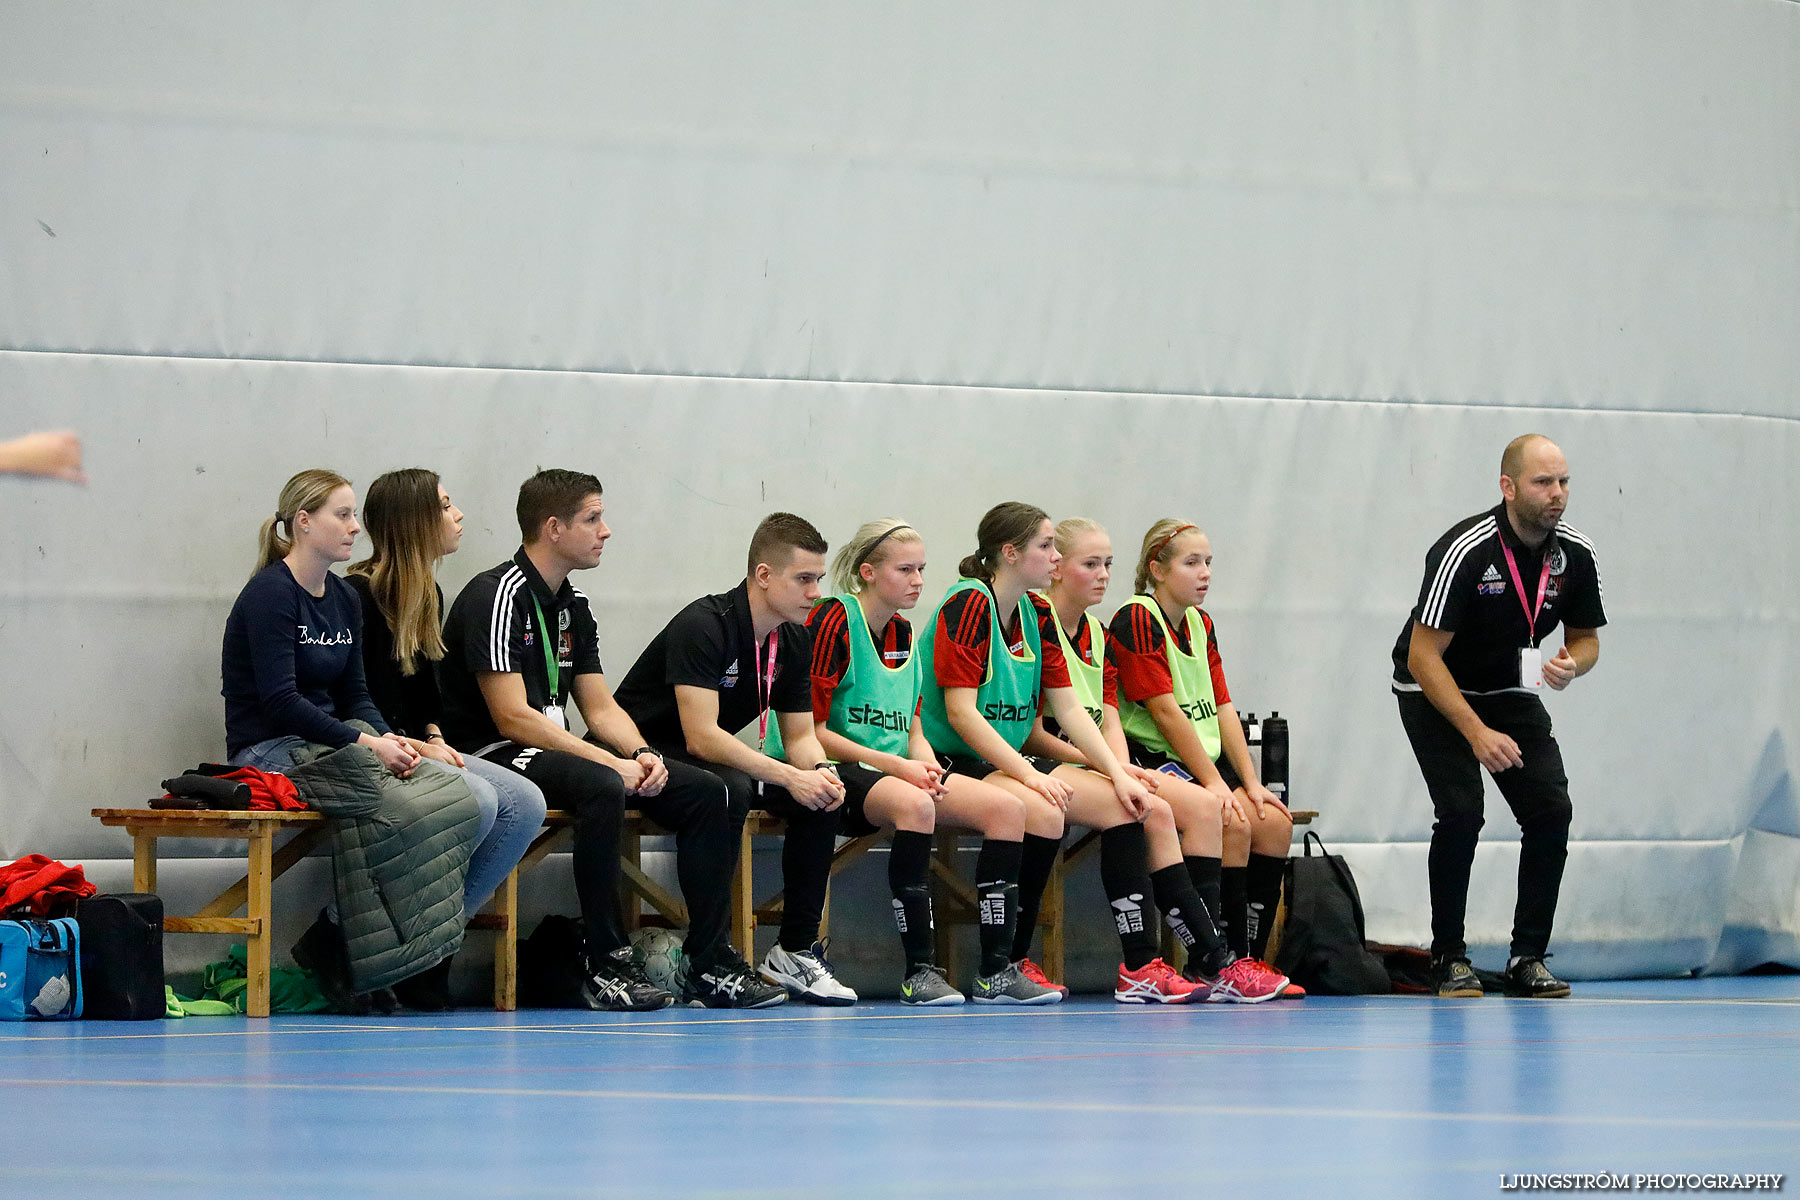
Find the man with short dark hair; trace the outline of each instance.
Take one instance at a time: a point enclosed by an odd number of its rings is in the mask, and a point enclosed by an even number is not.
[[[1593,543],[1561,520],[1569,492],[1569,471],[1562,450],[1540,434],[1514,438],[1501,457],[1500,506],[1457,523],[1431,547],[1417,604],[1393,648],[1394,682],[1401,718],[1431,795],[1435,816],[1429,859],[1434,982],[1439,996],[1480,996],[1484,991],[1468,960],[1463,928],[1468,886],[1483,813],[1482,768],[1488,771],[1522,827],[1517,902],[1506,978],[1509,994],[1543,998],[1568,996],[1570,988],[1544,966],[1566,855],[1571,808],[1561,752],[1540,696],[1544,685],[1559,691],[1594,667],[1599,653],[1598,629],[1606,623]],[[1561,622],[1566,644],[1552,657],[1545,657],[1540,644]]]
[[[665,764],[609,690],[599,660],[596,626],[587,598],[567,581],[571,572],[597,566],[608,537],[601,484],[590,474],[549,469],[536,474],[520,488],[517,512],[525,542],[511,560],[472,579],[459,595],[445,622],[446,655],[440,667],[447,739],[527,777],[543,791],[550,805],[576,813],[573,867],[587,934],[583,997],[594,1010],[647,1010],[669,1005],[672,994],[650,983],[633,959],[618,917],[619,842],[624,808],[634,807],[677,836],[677,875],[692,917],[684,951],[694,972],[702,969],[760,984],[727,939],[736,840],[721,782],[701,770],[676,763]],[[703,1004],[732,1007],[749,991],[742,987],[722,993],[697,993]],[[590,731],[585,739],[572,735],[564,712],[572,698]]]
[[[764,519],[752,538],[747,579],[730,592],[699,598],[677,614],[644,651],[620,687],[619,700],[671,763],[691,763],[721,779],[729,791],[732,825],[738,830],[752,807],[770,811],[787,822],[783,851],[784,899],[780,937],[762,964],[762,974],[794,997],[829,1006],[855,1003],[856,994],[834,978],[818,938],[844,789],[814,733],[810,689],[810,632],[805,623],[824,577],[826,542],[809,522],[791,513],[775,513]],[[762,753],[772,712],[785,749],[785,762]],[[756,723],[759,743],[754,750],[733,735]]]

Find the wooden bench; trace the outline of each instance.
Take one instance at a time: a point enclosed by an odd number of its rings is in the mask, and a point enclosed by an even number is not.
[[[953,982],[963,978],[955,931],[956,926],[975,924],[978,919],[978,899],[971,883],[963,879],[954,859],[959,837],[980,837],[964,830],[946,830],[936,834],[932,859],[937,961]],[[1063,848],[1052,868],[1038,913],[1037,926],[1042,932],[1042,967],[1049,978],[1060,981],[1066,977],[1067,959],[1064,927],[1066,918],[1065,893],[1066,877],[1098,848],[1100,833],[1085,829]],[[1163,957],[1179,970],[1184,964],[1181,949],[1166,925],[1161,932]],[[1267,953],[1271,959],[1276,952],[1285,900],[1278,907]],[[1309,825],[1319,814],[1314,810],[1296,810],[1291,813],[1295,827]]]
[[[517,948],[519,932],[518,882],[522,874],[571,842],[575,814],[564,810],[549,810],[542,829],[516,867],[502,884],[488,908],[471,919],[469,928],[495,931],[494,1007],[498,1011],[514,1011],[517,1006]],[[681,899],[648,876],[641,868],[642,838],[669,833],[641,814],[626,812],[620,850],[620,876],[623,922],[628,933],[650,922],[678,929],[689,925],[688,909]],[[730,936],[736,948],[753,958],[753,939],[757,926],[781,921],[784,895],[778,891],[759,904],[755,900],[752,873],[753,838],[784,833],[785,823],[765,811],[753,810],[746,819],[731,887],[732,909]],[[881,839],[873,835],[844,841],[835,849],[830,874],[837,874]],[[824,934],[829,920],[828,906],[820,927]],[[647,918],[642,910],[647,904],[652,914]]]
[[[167,933],[243,934],[246,944],[247,1016],[265,1018],[269,1015],[272,924],[271,909],[272,883],[315,847],[328,832],[327,819],[319,813],[222,810],[92,809],[92,813],[104,826],[124,828],[133,839],[133,890],[153,894],[157,884],[157,840],[167,837],[243,840],[248,842],[246,875],[190,916],[165,916],[163,924]],[[278,832],[291,829],[294,833],[278,849],[273,845]],[[231,916],[240,908],[247,910],[244,917]]]

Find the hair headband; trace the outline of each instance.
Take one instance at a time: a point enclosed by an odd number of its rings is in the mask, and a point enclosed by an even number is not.
[[[910,525],[902,523],[895,526],[885,532],[872,542],[859,559],[859,566],[870,561],[875,550],[887,539],[900,531],[912,529]]]
[[[1197,526],[1190,524],[1182,524],[1158,541],[1147,557],[1147,561],[1154,561],[1173,540],[1177,536],[1184,532],[1197,529]]]

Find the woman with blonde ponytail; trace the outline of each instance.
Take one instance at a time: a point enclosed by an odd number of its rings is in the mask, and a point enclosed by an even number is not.
[[[999,856],[1017,862],[1025,825],[1024,804],[1015,796],[967,776],[946,778],[917,718],[921,679],[911,625],[902,613],[914,607],[921,593],[926,562],[923,538],[911,525],[894,518],[865,523],[835,557],[831,574],[838,593],[817,603],[807,622],[814,635],[810,671],[814,724],[825,753],[836,762],[846,791],[842,832],[855,836],[893,830],[888,882],[906,963],[900,995],[903,1004],[939,1006],[963,1003],[965,996],[950,986],[933,962],[933,921],[929,883],[931,837],[940,825],[983,833],[983,861]],[[1010,929],[996,920],[980,928],[983,956],[1004,963],[1011,947]]]
[[[1125,768],[1155,793],[1155,807],[1143,824],[1152,896],[1187,955],[1185,978],[1203,985],[1192,999],[1213,1002],[1257,1003],[1277,996],[1288,981],[1228,948],[1218,923],[1222,809],[1237,803],[1228,793],[1212,791],[1173,776],[1130,765]],[[1130,764],[1130,754],[1120,719],[1116,667],[1109,658],[1110,640],[1090,609],[1104,598],[1112,566],[1112,546],[1105,528],[1088,518],[1068,518],[1055,527],[1060,561],[1047,594],[1053,630],[1078,696],[1118,761]],[[1086,766],[1087,759],[1073,744],[1044,730],[1034,731],[1034,749],[1063,761]]]
[[[547,805],[540,788],[522,775],[472,754],[466,756],[446,742],[440,723],[444,710],[434,668],[445,657],[442,593],[435,580],[437,563],[460,547],[463,517],[434,471],[416,468],[386,472],[370,484],[363,511],[373,550],[370,557],[349,567],[346,579],[361,601],[364,635],[361,652],[370,695],[388,723],[421,757],[434,759],[461,773],[480,809],[481,823],[464,882],[464,912],[478,913],[528,849],[543,820]],[[413,1009],[442,1010],[452,1005],[448,982],[452,961],[448,959],[395,987],[398,998]]]
[[[1133,760],[1142,766],[1188,778],[1223,799],[1224,831],[1218,882],[1212,884],[1213,860],[1193,855],[1188,861],[1203,894],[1218,915],[1234,952],[1260,964],[1279,899],[1282,873],[1292,835],[1292,822],[1283,803],[1257,779],[1243,729],[1227,689],[1212,619],[1201,606],[1211,586],[1213,555],[1208,536],[1192,522],[1164,517],[1144,534],[1136,572],[1136,594],[1115,614],[1109,630],[1108,651],[1118,671],[1121,720]],[[1304,995],[1298,985],[1286,984],[1283,996]]]
[[[1143,823],[1156,812],[1158,801],[1113,753],[1072,687],[1070,671],[1055,634],[1048,601],[1031,591],[1048,585],[1060,561],[1053,526],[1041,508],[1011,501],[989,510],[978,527],[978,549],[961,563],[963,575],[944,596],[922,640],[922,727],[950,777],[967,776],[1017,795],[1026,805],[1026,828],[1015,888],[976,867],[982,914],[1016,908],[1011,962],[976,981],[976,1000],[1037,1004],[1050,984],[1028,958],[1039,901],[1059,851],[1065,821],[1102,831],[1101,876],[1124,954],[1113,996],[1123,1003],[1185,1003],[1197,988],[1157,958]],[[1049,712],[1091,768],[1024,753],[1040,710]]]

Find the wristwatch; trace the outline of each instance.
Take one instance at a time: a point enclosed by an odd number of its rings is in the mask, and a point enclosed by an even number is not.
[[[661,760],[663,756],[651,746],[645,745],[633,751],[629,756],[631,759],[635,760],[643,755],[648,754]]]

